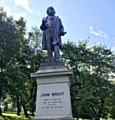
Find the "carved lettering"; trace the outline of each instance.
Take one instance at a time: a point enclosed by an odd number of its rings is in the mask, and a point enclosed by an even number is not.
[[[64,95],[64,92],[55,92],[57,93],[52,93],[52,96],[57,96]]]
[[[50,96],[50,93],[43,93],[43,95],[42,93],[40,97],[43,97]]]

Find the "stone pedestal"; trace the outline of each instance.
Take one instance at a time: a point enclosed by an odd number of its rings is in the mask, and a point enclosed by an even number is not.
[[[33,120],[73,120],[71,108],[70,92],[69,88],[73,82],[73,73],[72,71],[67,69],[63,64],[52,64],[48,65],[48,63],[43,63],[45,64],[41,64],[41,66],[39,70],[35,73],[31,73],[31,77],[36,79],[37,83],[37,91],[36,108],[36,114]]]

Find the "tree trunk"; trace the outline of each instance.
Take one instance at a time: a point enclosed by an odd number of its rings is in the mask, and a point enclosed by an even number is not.
[[[19,97],[17,97],[17,115],[20,116],[21,109],[19,101]]]
[[[104,106],[104,102],[105,102],[103,98],[101,98],[101,107],[98,113],[98,119],[96,120],[100,120],[101,116],[103,112],[102,110]]]
[[[2,112],[1,103],[2,91],[2,84],[0,82],[0,115],[2,115]]]
[[[28,113],[27,112],[26,107],[27,106],[23,105],[23,109],[24,111],[25,117],[28,117]]]
[[[8,111],[8,106],[5,106],[4,108],[4,112]]]
[[[34,116],[36,116],[34,114],[34,110],[31,110],[31,115]]]
[[[2,109],[0,104],[0,117],[2,114]]]

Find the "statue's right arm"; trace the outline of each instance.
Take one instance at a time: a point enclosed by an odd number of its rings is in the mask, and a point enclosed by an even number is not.
[[[43,18],[42,23],[40,27],[41,30],[44,31],[47,29],[46,24],[46,18]]]

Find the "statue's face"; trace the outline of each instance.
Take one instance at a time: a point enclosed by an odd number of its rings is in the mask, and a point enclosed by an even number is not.
[[[47,14],[50,16],[54,16],[55,12],[53,8],[51,7],[49,7],[47,11]]]

